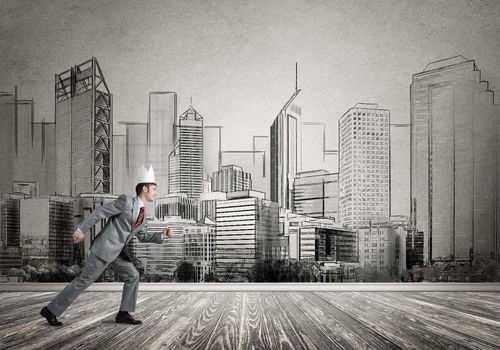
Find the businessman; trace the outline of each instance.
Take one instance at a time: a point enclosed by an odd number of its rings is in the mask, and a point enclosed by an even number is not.
[[[73,242],[78,243],[84,240],[86,232],[94,225],[102,219],[107,219],[107,223],[94,240],[82,272],[59,293],[40,313],[51,326],[63,326],[62,322],[58,321],[57,317],[61,315],[79,295],[83,291],[93,283],[109,265],[124,281],[121,304],[119,311],[115,319],[117,323],[134,324],[141,324],[142,322],[133,318],[129,313],[135,311],[138,292],[139,274],[131,261],[126,248],[131,239],[135,236],[141,241],[161,244],[164,240],[172,237],[172,229],[166,228],[163,232],[151,233],[145,231],[144,204],[154,202],[156,194],[156,184],[152,167],[148,168],[141,167],[136,188],[136,197],[122,195],[113,202],[104,205],[93,211],[89,217],[80,223],[73,235]]]

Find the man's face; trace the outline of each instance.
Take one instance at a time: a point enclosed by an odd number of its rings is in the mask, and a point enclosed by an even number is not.
[[[157,186],[153,184],[151,184],[151,185],[143,187],[143,192],[144,196],[143,197],[146,201],[147,202],[154,202],[156,196],[156,192]]]

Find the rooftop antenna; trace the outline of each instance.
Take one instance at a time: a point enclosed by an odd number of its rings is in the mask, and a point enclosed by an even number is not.
[[[296,61],[296,85],[295,89],[296,87],[295,91],[299,90],[298,89],[298,64]]]
[[[193,105],[192,100],[192,96],[191,94],[190,101],[190,107],[194,106]]]

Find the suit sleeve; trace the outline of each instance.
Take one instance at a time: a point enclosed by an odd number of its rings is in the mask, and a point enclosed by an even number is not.
[[[148,232],[145,230],[141,230],[136,233],[136,236],[140,242],[147,242],[161,244],[163,243],[163,232]]]
[[[103,219],[107,219],[118,214],[122,213],[125,207],[126,203],[126,195],[122,195],[114,201],[103,205],[99,207],[95,210],[84,220],[77,226],[84,234],[93,226],[99,221]]]

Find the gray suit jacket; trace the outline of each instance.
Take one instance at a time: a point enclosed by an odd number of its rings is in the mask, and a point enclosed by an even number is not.
[[[163,240],[161,232],[149,233],[145,230],[145,218],[140,226],[132,230],[133,223],[133,209],[136,198],[125,195],[121,195],[113,202],[101,206],[95,210],[83,221],[77,226],[84,234],[101,219],[109,219],[92,244],[90,251],[98,257],[106,262],[110,262],[116,259],[122,250],[130,241],[134,236],[138,237],[139,241],[156,243],[161,244]]]

